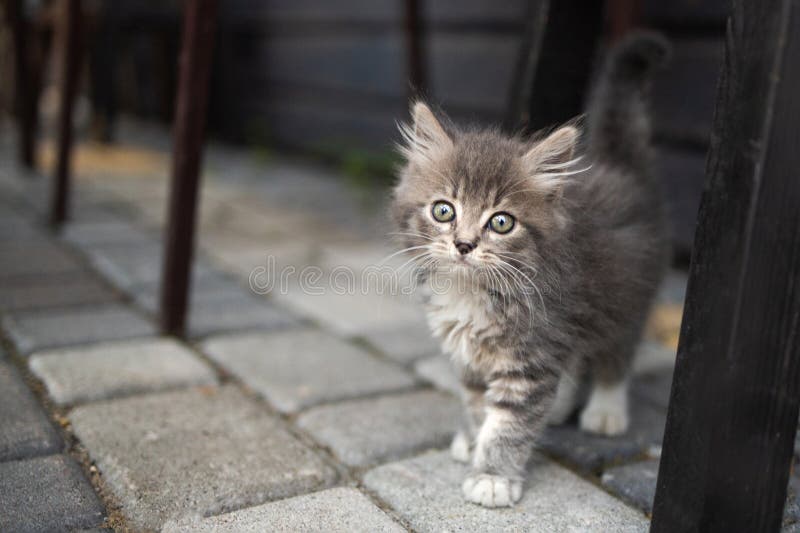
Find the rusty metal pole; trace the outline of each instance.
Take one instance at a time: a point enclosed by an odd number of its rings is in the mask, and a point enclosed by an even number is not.
[[[64,10],[61,22],[65,25],[64,31],[65,39],[62,54],[63,66],[60,91],[60,105],[58,123],[58,137],[57,156],[54,185],[51,200],[50,224],[57,228],[67,219],[69,206],[70,176],[71,153],[73,141],[73,127],[72,123],[73,107],[79,74],[80,74],[81,4],[80,0],[64,0]]]
[[[164,334],[184,335],[185,328],[191,273],[199,177],[205,132],[206,116],[217,9],[217,0],[188,0],[185,4],[184,23],[173,133],[174,144],[171,188],[165,242],[161,292],[161,329]]]

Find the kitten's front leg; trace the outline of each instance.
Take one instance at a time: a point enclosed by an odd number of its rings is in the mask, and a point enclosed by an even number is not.
[[[461,397],[464,408],[464,423],[454,437],[450,448],[452,457],[459,462],[470,463],[472,444],[476,438],[485,416],[485,407],[484,396],[487,388],[475,378],[471,379],[467,376],[462,375]]]
[[[531,455],[534,438],[546,422],[546,416],[554,399],[558,381],[557,373],[538,374],[512,373],[495,377],[490,383],[485,395],[486,407],[486,417],[478,433],[472,464],[472,471],[463,482],[462,489],[466,500],[488,507],[511,506],[521,498],[526,464]]]

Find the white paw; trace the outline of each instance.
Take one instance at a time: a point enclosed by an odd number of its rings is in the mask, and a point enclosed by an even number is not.
[[[582,430],[593,433],[609,436],[621,435],[628,429],[629,421],[626,410],[621,409],[617,406],[593,406],[589,405],[581,414],[580,419],[580,426]]]
[[[628,416],[627,383],[623,381],[613,385],[602,385],[598,384],[594,386],[588,402],[580,417],[580,426],[584,431],[609,436],[620,435],[627,430],[629,423]]]
[[[469,463],[471,458],[470,453],[470,440],[463,431],[458,431],[451,442],[450,451],[454,460],[465,463]]]
[[[513,481],[505,477],[486,474],[478,474],[467,477],[462,484],[462,489],[464,496],[467,501],[481,505],[485,507],[507,507],[511,506],[521,498],[522,492],[522,482],[518,481]]]

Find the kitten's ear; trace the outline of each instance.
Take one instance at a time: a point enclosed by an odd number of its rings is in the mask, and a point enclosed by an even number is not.
[[[411,109],[412,122],[411,126],[401,125],[400,130],[406,142],[404,150],[409,157],[420,155],[429,159],[435,152],[450,148],[453,144],[452,140],[428,106],[421,102],[416,102]]]
[[[563,126],[542,140],[538,142],[524,154],[523,161],[534,179],[541,185],[550,189],[552,193],[558,193],[566,181],[566,177],[572,174],[569,169],[575,162],[574,156],[580,133],[575,126]]]
[[[579,136],[579,130],[573,126],[565,126],[560,128],[542,140],[536,143],[524,156],[526,163],[540,167],[548,168],[554,165],[563,165],[572,160],[576,147]]]

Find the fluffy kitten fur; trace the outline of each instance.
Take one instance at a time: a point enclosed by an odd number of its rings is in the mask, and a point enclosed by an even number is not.
[[[406,143],[402,149],[406,162],[394,192],[392,213],[405,245],[415,251],[425,281],[427,317],[432,330],[457,367],[463,386],[466,422],[452,443],[455,458],[471,462],[472,468],[462,487],[466,500],[491,507],[511,505],[521,497],[523,477],[536,435],[548,421],[560,423],[572,412],[577,382],[588,375],[593,388],[579,421],[584,430],[609,435],[625,432],[628,424],[626,382],[633,354],[667,261],[668,250],[662,201],[650,169],[649,123],[643,98],[650,75],[668,53],[665,41],[657,35],[641,33],[624,40],[611,51],[594,92],[587,119],[587,140],[583,149],[578,124],[569,124],[535,140],[506,136],[495,130],[459,129],[444,120],[440,122],[425,104],[417,102],[412,108],[413,125],[402,128]],[[488,220],[499,211],[512,215],[517,222],[507,235],[490,230]],[[450,202],[456,212],[453,221],[439,222],[432,215],[432,205],[438,201]],[[472,251],[459,253],[456,242]]]

